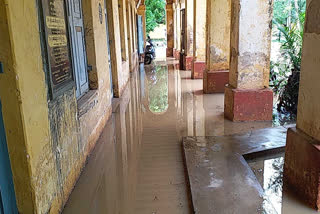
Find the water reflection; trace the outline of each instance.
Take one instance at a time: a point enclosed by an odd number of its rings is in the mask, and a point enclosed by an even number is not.
[[[284,152],[275,156],[265,156],[265,157],[252,160],[249,160],[248,163],[252,169],[262,187],[264,191],[264,198],[263,207],[264,213],[273,214],[271,213],[281,214],[282,206],[282,188],[283,184],[282,180],[283,176],[284,154]]]
[[[152,68],[148,73],[147,77],[148,81],[148,92],[149,110],[154,113],[161,113],[165,112],[168,108],[169,103],[168,102],[168,70],[166,66],[155,66],[157,67],[152,67]]]
[[[140,150],[142,130],[141,110],[140,84],[139,86],[138,75],[133,75],[121,99],[117,101],[114,105],[112,117],[108,122],[101,135],[94,150],[75,187],[63,212],[64,213],[75,213],[79,214],[84,213],[131,213],[132,207],[134,207],[137,178],[138,155]]]
[[[265,200],[269,200],[275,209],[277,213],[281,213],[282,191],[282,184],[283,170],[284,158],[282,157],[272,159],[264,161],[264,172],[263,187],[265,191]]]
[[[270,214],[274,213],[281,214],[282,192],[282,181],[283,173],[284,157],[284,153],[273,156],[267,156],[248,161],[249,166],[251,167],[259,182],[264,190],[264,198],[263,209],[266,213]]]

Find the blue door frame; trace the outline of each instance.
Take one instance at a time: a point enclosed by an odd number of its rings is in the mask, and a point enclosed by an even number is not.
[[[0,101],[0,214],[14,214],[18,213],[15,196],[14,187],[10,162],[6,139],[2,113],[2,109],[1,100]]]

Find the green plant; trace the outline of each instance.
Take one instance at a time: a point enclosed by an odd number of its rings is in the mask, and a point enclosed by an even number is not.
[[[151,32],[158,26],[165,23],[165,6],[166,4],[164,0],[147,0],[145,1],[146,9],[146,29],[147,33]]]
[[[270,79],[270,85],[278,95],[279,99],[277,110],[281,112],[288,112],[293,114],[297,113],[298,96],[299,88],[301,59],[303,35],[303,27],[305,20],[305,0],[279,0],[275,2],[275,6],[280,5],[283,9],[286,1],[289,5],[283,13],[276,9],[274,14],[273,25],[276,30],[273,30],[273,36],[278,38],[276,42],[281,43],[280,50],[280,57],[275,61],[271,62]]]

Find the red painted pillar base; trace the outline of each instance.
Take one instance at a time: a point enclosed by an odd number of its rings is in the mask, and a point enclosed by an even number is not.
[[[179,60],[179,63],[178,63],[174,65],[175,69],[179,70],[180,69],[180,51],[176,49],[173,49],[173,57],[177,60]]]
[[[191,78],[194,79],[202,79],[203,77],[206,65],[204,61],[193,61],[192,64],[192,69]]]
[[[173,57],[173,48],[167,48],[166,51],[166,56],[169,57]]]
[[[228,84],[229,78],[229,72],[228,70],[222,71],[209,71],[205,70],[203,80],[204,78],[204,85],[203,83],[204,89],[204,93],[208,94],[213,93],[224,93],[226,84]]]
[[[273,91],[270,89],[246,90],[235,89],[229,86],[226,86],[225,91],[225,103],[224,110],[226,118],[232,121],[272,121],[273,101]]]
[[[180,60],[180,51],[179,50],[175,50],[175,56],[174,54],[175,59]]]
[[[320,142],[312,138],[302,131],[296,128],[288,129],[287,137],[287,141],[285,153],[285,159],[283,179],[284,185],[295,191],[304,201],[315,209],[320,210]]]
[[[185,70],[192,70],[192,68],[193,56],[186,56],[185,59]]]

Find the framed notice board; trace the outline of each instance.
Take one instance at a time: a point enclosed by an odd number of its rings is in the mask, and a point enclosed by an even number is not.
[[[74,82],[72,65],[67,23],[66,5],[64,0],[41,0],[42,6],[42,13],[43,25],[45,41],[46,45],[45,46],[46,51],[48,68],[49,72],[50,86],[53,98],[59,95],[66,90],[74,86]]]

